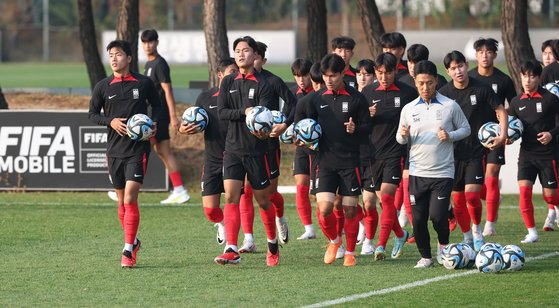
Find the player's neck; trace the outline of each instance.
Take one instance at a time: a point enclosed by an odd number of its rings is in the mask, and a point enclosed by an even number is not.
[[[113,71],[113,74],[115,78],[123,78],[128,75],[130,74],[130,72],[129,68],[125,68],[120,71]]]
[[[255,70],[254,66],[249,66],[251,67],[241,67],[239,68],[239,72],[243,75],[253,74]]]
[[[478,69],[477,67],[478,73],[481,77],[482,76],[488,77],[493,75],[494,69],[494,67],[493,66],[487,67],[483,67],[479,65],[478,64]]]
[[[464,89],[468,87],[469,83],[469,79],[470,78],[466,77],[463,82],[452,81],[455,88],[460,89]]]
[[[148,54],[147,57],[148,61],[152,61],[156,59],[158,55],[158,54],[159,53],[155,52],[151,54]]]

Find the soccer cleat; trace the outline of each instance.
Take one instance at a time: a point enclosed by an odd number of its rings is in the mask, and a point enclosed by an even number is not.
[[[256,247],[254,243],[255,242],[244,240],[242,245],[240,249],[239,248],[239,253],[255,253],[256,251]]]
[[[359,223],[359,228],[356,245],[360,245],[364,242],[366,234],[365,231],[365,227],[362,219]]]
[[[227,264],[238,264],[241,260],[241,258],[239,254],[231,248],[228,248],[225,252],[225,253],[221,255],[214,258],[214,262],[218,264],[224,265]]]
[[[437,244],[437,255],[436,259],[438,263],[442,265],[443,263],[442,255],[445,245]]]
[[[343,266],[350,267],[355,266],[356,264],[356,260],[354,255],[350,254],[345,254],[344,257],[344,261]]]
[[[286,219],[285,217],[276,217],[276,223],[277,229],[279,236],[279,240],[280,244],[287,244],[289,240],[289,230]]]
[[[547,232],[550,231],[554,231],[555,229],[554,222],[555,218],[548,215],[543,226],[543,230]]]
[[[223,223],[215,223],[214,226],[215,227],[217,228],[216,240],[219,245],[221,245],[225,244],[226,240],[225,228]]]
[[[400,257],[401,256],[403,252],[402,250],[404,245],[408,239],[409,238],[409,234],[407,230],[403,230],[403,234],[404,233],[402,237],[395,237],[394,244],[394,246],[391,254],[391,258],[395,259]]]
[[[137,243],[133,245],[132,256],[133,260],[135,265],[137,258],[137,254],[138,252],[141,248],[141,241],[139,239],[135,239],[137,240]]]
[[[314,239],[316,238],[316,234],[315,234],[314,230],[309,230],[311,231],[307,231],[297,238],[297,240],[305,240]]]
[[[496,233],[495,228],[491,226],[486,223],[486,224],[482,233],[483,236],[492,236],[496,235]]]
[[[116,202],[118,202],[118,197],[116,192],[114,191],[108,191],[107,194],[110,199]]]
[[[483,235],[478,233],[474,233],[473,247],[476,252],[480,250],[481,248],[485,243],[485,239]]]
[[[342,244],[341,240],[337,243],[333,243],[329,242],[327,246],[327,249],[324,256],[324,263],[326,264],[330,264],[334,262],[337,258],[336,254],[338,250]]]
[[[272,243],[268,242],[268,249],[266,257],[266,262],[267,266],[274,267],[278,265],[280,256],[279,247],[279,246],[276,240],[276,243]],[[275,254],[271,252],[275,250]]]
[[[449,229],[451,232],[455,230],[457,226],[457,222],[455,218],[449,218],[448,221],[449,225]]]
[[[346,251],[344,246],[340,238],[340,243],[342,243],[339,247],[336,254],[336,259],[340,259],[344,258],[345,252]]]
[[[415,268],[421,268],[419,269],[429,268],[433,266],[433,262],[432,259],[422,258],[421,258],[414,267]]]
[[[385,248],[383,246],[379,246],[375,249],[374,256],[375,261],[377,261],[384,260],[386,257],[385,252]]]
[[[135,261],[132,255],[132,252],[127,250],[125,250],[122,252],[121,263],[121,267],[124,268],[130,268],[135,266]]]
[[[533,243],[538,241],[539,239],[537,234],[530,234],[530,233],[526,235],[522,241],[521,239],[521,243],[525,244],[526,243]]]
[[[407,243],[409,244],[413,244],[417,241],[415,241],[415,236],[413,234],[408,238]]]
[[[374,245],[373,241],[366,238],[365,237],[364,243],[363,241],[361,252],[360,254],[363,255],[370,255],[374,254]]]
[[[182,190],[184,191],[178,193],[172,192],[171,193],[167,199],[161,201],[160,203],[163,204],[181,204],[186,202],[189,201],[190,197],[186,190]]]

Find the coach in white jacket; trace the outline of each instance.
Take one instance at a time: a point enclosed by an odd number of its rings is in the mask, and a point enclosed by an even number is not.
[[[449,243],[448,209],[455,169],[454,164],[453,143],[470,135],[470,127],[467,120],[460,107],[456,102],[436,92],[437,78],[437,68],[431,61],[421,61],[415,65],[415,82],[419,93],[419,97],[405,106],[401,113],[399,127],[396,137],[399,144],[410,144],[409,163],[409,194],[412,207],[413,227],[417,246],[422,258],[417,262],[416,268],[427,268],[433,265],[427,221],[431,218],[434,228],[438,234],[438,259],[441,264],[440,249]]]

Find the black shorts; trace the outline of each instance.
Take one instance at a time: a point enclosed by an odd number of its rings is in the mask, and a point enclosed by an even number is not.
[[[269,178],[272,179],[278,178],[280,174],[281,150],[278,147],[277,149],[271,150],[266,153],[266,158],[268,169]]]
[[[369,192],[375,192],[375,185],[372,172],[372,164],[371,160],[361,160],[360,174],[362,186],[362,189]]]
[[[157,129],[155,137],[155,142],[160,142],[165,140],[169,140],[170,138],[169,126],[170,122],[167,116],[167,119],[159,120],[157,123]]]
[[[301,147],[297,147],[295,151],[294,157],[293,168],[293,175],[302,174],[306,175],[310,175],[311,166],[311,162],[310,155],[302,148]]]
[[[367,187],[371,188],[371,183],[374,191],[380,191],[382,183],[395,184],[397,187],[400,183],[402,175],[403,158],[397,157],[395,158],[391,158],[375,160],[370,164],[370,171],[366,174],[370,183]]]
[[[484,163],[483,158],[473,158],[469,160],[455,160],[455,176],[452,191],[465,191],[465,185],[471,184],[475,184],[480,185],[484,184]]]
[[[318,161],[318,156],[316,152],[313,152],[313,153],[309,155],[310,165],[310,194],[312,195],[316,195],[317,187],[316,183],[317,185]]]
[[[504,165],[505,163],[505,145],[494,150],[489,150],[487,154],[486,153],[485,163],[488,164],[493,164]]]
[[[530,159],[520,155],[518,162],[518,171],[517,180],[527,180],[535,183],[536,177],[538,177],[543,188],[555,189],[558,187],[557,183],[558,179],[557,174],[557,167],[556,160],[552,159]]]
[[[124,189],[127,181],[134,181],[143,184],[143,181],[147,168],[149,153],[145,153],[134,156],[124,158],[112,157],[108,157],[107,161],[109,173],[109,179],[115,189]]]
[[[341,169],[319,168],[318,169],[316,184],[317,189],[316,190],[317,193],[324,192],[336,193],[342,196],[359,196],[361,193],[361,184],[359,168],[357,167],[353,168]]]
[[[213,195],[220,194],[224,192],[223,179],[223,163],[214,162],[209,160],[205,160],[202,171],[201,186],[201,190],[202,196],[208,196]]]
[[[243,155],[239,155],[232,153],[224,152],[223,165],[223,179],[225,180],[229,179],[242,181],[244,182],[246,175],[252,187],[256,190],[264,189],[270,185],[270,179],[268,173],[269,168],[266,162],[265,154],[253,156]]]
[[[444,217],[443,221],[447,221],[448,209],[450,200],[453,180],[450,178],[436,178],[418,177],[410,175],[409,180],[409,191],[410,203],[414,212],[429,209],[425,212],[429,213],[425,217],[431,216]],[[417,215],[413,215],[414,219],[418,216]]]

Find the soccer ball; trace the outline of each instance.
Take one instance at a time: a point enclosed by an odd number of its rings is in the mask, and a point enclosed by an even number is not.
[[[521,138],[523,131],[524,128],[522,122],[517,118],[512,116],[508,116],[509,127],[508,128],[508,136],[509,140],[514,141],[512,142],[516,141]]]
[[[271,112],[267,107],[261,106],[254,106],[249,112],[246,116],[246,120],[245,121],[248,128],[251,132],[255,132],[260,131],[265,133],[269,133],[272,129],[273,124],[274,124],[273,120],[273,116]]]
[[[182,115],[182,119],[184,124],[195,124],[199,132],[204,131],[209,123],[209,118],[206,110],[197,106],[193,106],[186,109]]]
[[[558,97],[559,97],[559,85],[555,83],[548,83],[543,87],[547,90]]]
[[[127,124],[127,134],[132,140],[137,141],[146,141],[155,135],[155,126],[153,122],[147,115],[143,114],[136,114],[128,119]]]
[[[480,251],[490,249],[494,249],[500,251],[504,247],[499,243],[487,242],[481,246]]]
[[[498,123],[492,122],[488,122],[481,126],[478,132],[478,138],[480,142],[484,147],[488,147],[491,145],[493,138],[499,136],[500,132],[500,128]]]
[[[271,111],[273,118],[274,125],[275,124],[280,124],[284,123],[287,119],[287,118],[281,111],[273,110]]]
[[[449,244],[444,247],[442,251],[442,256],[443,266],[448,269],[458,269],[465,268],[469,261],[469,253],[464,245],[464,244],[459,243],[457,244]]]
[[[474,268],[475,266],[476,252],[473,247],[466,243],[461,243],[465,252],[464,254],[467,255],[469,260],[467,264],[466,263],[466,268]]]
[[[476,257],[475,265],[480,272],[487,273],[496,273],[500,271],[504,267],[504,263],[503,258],[501,254],[498,250],[494,249],[488,249],[484,250],[480,250]]]
[[[287,144],[291,144],[293,143],[294,133],[294,126],[292,123],[280,136],[279,138],[280,142]]]
[[[322,134],[322,129],[319,123],[313,119],[307,118],[297,122],[294,128],[295,137],[300,141],[307,146],[314,146],[315,148]]]
[[[524,265],[525,261],[525,255],[521,248],[515,245],[506,245],[501,249],[501,253],[503,257],[504,265],[503,269],[515,271],[522,269]]]

